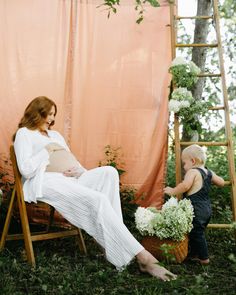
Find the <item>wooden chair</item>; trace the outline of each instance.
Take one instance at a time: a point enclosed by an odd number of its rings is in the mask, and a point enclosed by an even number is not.
[[[19,171],[13,145],[10,148],[10,155],[12,163],[15,180],[15,184],[13,192],[11,198],[5,222],[1,238],[0,245],[0,251],[2,251],[5,245],[6,240],[18,240],[22,239],[24,240],[27,257],[28,262],[33,266],[36,266],[34,252],[32,242],[35,241],[45,240],[64,237],[72,236],[76,236],[78,240],[79,248],[82,253],[87,254],[87,252],[85,244],[81,230],[79,228],[73,227],[70,229],[63,229],[62,231],[50,232],[50,228],[53,221],[55,210],[52,206],[42,202],[40,202],[40,205],[50,207],[50,214],[46,230],[39,232],[33,232],[31,233],[27,214],[26,205],[24,198],[20,172]],[[23,234],[8,234],[9,227],[12,216],[15,202],[19,210],[22,229]]]

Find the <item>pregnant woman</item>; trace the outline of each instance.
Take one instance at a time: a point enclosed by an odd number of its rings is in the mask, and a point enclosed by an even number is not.
[[[100,245],[104,248],[106,257],[118,270],[121,270],[136,256],[141,271],[149,273],[153,276],[165,281],[176,278],[176,276],[163,267],[158,265],[158,261],[136,240],[123,223],[120,201],[119,188],[119,179],[117,171],[113,167],[107,166],[87,170],[78,162],[71,152],[64,139],[57,131],[51,130],[51,126],[53,126],[57,110],[55,103],[46,97],[42,96],[36,98],[28,105],[20,122],[16,133],[14,137],[14,145],[18,166],[22,176],[24,195],[25,201],[32,202],[43,201],[53,206],[65,218],[74,225],[85,230],[89,235],[93,236]]]

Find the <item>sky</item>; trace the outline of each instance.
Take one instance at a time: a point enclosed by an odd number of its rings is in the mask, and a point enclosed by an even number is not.
[[[196,13],[196,2],[198,1],[194,0],[178,0],[178,4],[179,14],[180,16],[180,12],[182,16],[185,15],[183,16],[195,15]]]
[[[181,16],[192,16],[196,15],[197,11],[197,0],[178,0],[178,15]],[[188,34],[193,34],[194,30],[194,23],[190,20],[186,20],[182,21],[185,26],[186,30]],[[221,124],[219,124],[219,120],[213,117],[210,126],[211,124],[211,129],[216,130],[220,128],[220,127],[224,125],[224,118]],[[215,40],[215,31],[211,25],[211,27],[212,31],[210,32],[209,36],[211,40]],[[236,120],[236,114],[231,114],[230,118],[232,123],[235,124]],[[226,73],[227,73],[227,67],[229,66],[230,62],[230,61],[225,58],[224,56]],[[229,101],[230,109],[235,109],[235,101],[231,101],[230,103]],[[230,80],[232,80],[230,76],[231,75],[226,75],[226,81],[228,85]],[[225,35],[224,34],[224,26],[221,25],[221,36]],[[220,72],[218,71],[220,70],[216,69],[212,71],[215,72]],[[224,113],[222,110],[221,112],[222,116]]]

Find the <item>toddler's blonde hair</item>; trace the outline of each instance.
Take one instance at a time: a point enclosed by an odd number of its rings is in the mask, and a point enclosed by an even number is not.
[[[182,155],[184,156],[188,156],[196,160],[197,164],[205,164],[207,157],[204,148],[203,148],[198,145],[194,144],[189,146],[182,151]]]

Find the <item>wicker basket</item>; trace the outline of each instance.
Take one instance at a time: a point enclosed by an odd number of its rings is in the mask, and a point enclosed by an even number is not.
[[[147,236],[143,238],[142,242],[141,242],[145,249],[147,250],[160,261],[164,261],[171,262],[180,263],[187,257],[188,251],[188,239],[187,235],[184,240],[179,242],[168,239],[165,239],[161,240],[157,237],[153,236]],[[167,247],[160,247],[164,244],[168,245]],[[167,249],[167,252],[165,252],[165,248]]]

